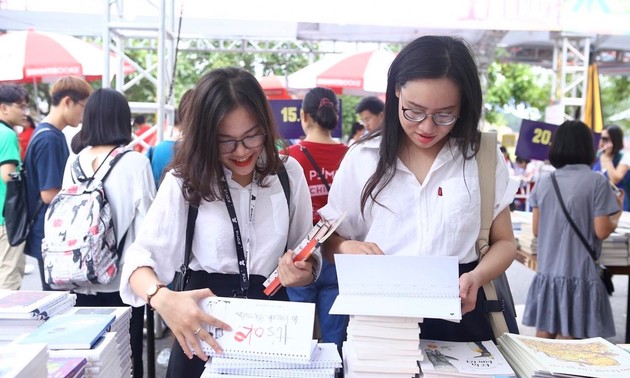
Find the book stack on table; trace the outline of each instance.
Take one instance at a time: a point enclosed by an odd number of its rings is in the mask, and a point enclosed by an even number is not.
[[[630,377],[630,353],[602,338],[577,339],[573,340],[559,339],[546,339],[507,333],[499,337],[498,344],[500,350],[519,377],[549,378],[561,376],[567,378],[574,377],[625,378]]]
[[[205,341],[201,341],[203,352],[212,357],[206,364],[202,377],[208,378],[221,377],[244,377],[253,376],[334,378],[337,370],[341,367],[341,360],[335,344],[318,344],[316,340],[312,340],[314,321],[314,304],[306,303],[234,298],[209,297],[200,302],[201,308],[212,316],[225,322],[232,328],[230,331],[212,326],[205,327],[205,332],[211,333],[223,350],[223,354],[217,354]]]
[[[47,365],[48,355],[48,351],[45,344],[20,345],[18,344],[7,344],[0,347],[0,377],[15,378],[46,378],[48,375]]]
[[[0,290],[0,345],[5,345],[22,336],[30,333],[36,329],[52,316],[63,313],[74,306],[76,302],[76,295],[70,293],[66,291],[28,291]]]
[[[131,346],[129,329],[131,316],[131,307],[127,306],[123,307],[79,307],[70,308],[65,314],[102,315],[113,315],[115,318],[108,331],[114,333],[118,356],[119,363],[123,372],[126,376],[130,375],[132,371]]]
[[[405,378],[412,377],[419,373],[418,361],[423,359],[422,353],[419,346],[420,338],[420,326],[421,318],[416,318],[351,315],[347,331],[347,340],[343,345],[344,373],[345,378],[360,377],[377,377],[385,374],[389,377],[398,377]]]

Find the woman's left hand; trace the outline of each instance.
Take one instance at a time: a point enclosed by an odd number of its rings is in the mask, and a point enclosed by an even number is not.
[[[459,280],[460,294],[462,310],[462,315],[463,315],[474,310],[476,306],[477,296],[478,290],[481,285],[477,281],[473,273],[469,272],[461,275]]]
[[[310,260],[302,261],[293,261],[293,253],[290,249],[279,259],[278,270],[278,276],[283,287],[307,286],[315,281],[315,269],[313,264]]]

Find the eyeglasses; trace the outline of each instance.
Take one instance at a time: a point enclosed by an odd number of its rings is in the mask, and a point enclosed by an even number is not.
[[[402,109],[404,118],[410,121],[415,122],[421,122],[426,119],[427,116],[430,116],[436,125],[444,126],[448,126],[454,123],[459,117],[446,113],[441,113],[429,114],[423,111],[419,110],[413,110],[405,107],[401,107]]]
[[[80,101],[74,101],[75,103],[79,105],[83,108],[85,108],[85,103],[81,103]]]
[[[234,152],[237,148],[239,143],[242,143],[245,148],[251,149],[256,148],[262,146],[265,142],[267,133],[262,133],[250,136],[241,139],[235,140],[226,140],[218,142],[219,146],[219,151],[224,154],[230,153]]]
[[[601,139],[601,141],[606,142],[610,140],[610,138],[605,136],[602,136]]]

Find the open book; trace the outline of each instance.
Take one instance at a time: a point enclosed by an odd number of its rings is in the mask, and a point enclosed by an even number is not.
[[[459,283],[458,260],[452,256],[410,256],[388,255],[350,255],[336,254],[335,259],[339,288],[339,293],[330,311],[331,314],[435,318],[457,321],[461,320],[461,303],[459,295]]]
[[[573,340],[559,339],[546,339],[506,333],[498,338],[498,347],[519,376],[531,376],[535,374],[542,376],[583,377],[599,377],[603,378],[624,377],[630,377],[630,354],[623,349],[600,337]]]
[[[201,308],[207,313],[231,326],[232,332],[212,326],[206,326],[206,330],[212,334],[225,353],[221,356],[236,358],[246,358],[254,360],[262,360],[298,362],[309,362],[316,345],[312,340],[312,335],[314,323],[314,304],[306,303],[235,298],[211,297],[203,299],[200,303]],[[202,348],[206,355],[215,356],[215,352],[207,343],[201,341]]]
[[[322,218],[311,230],[307,235],[293,251],[294,254],[293,261],[306,261],[311,255],[335,230],[345,217],[345,213],[334,222],[328,221]],[[264,293],[269,296],[274,295],[281,287],[280,281],[278,275],[277,268],[269,276],[263,284],[265,287]]]

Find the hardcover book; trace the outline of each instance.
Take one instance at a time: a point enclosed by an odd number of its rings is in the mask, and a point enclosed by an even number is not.
[[[19,341],[21,344],[42,343],[46,343],[49,349],[91,349],[101,337],[106,333],[108,328],[112,323],[114,319],[114,315],[85,315],[70,314],[54,316],[30,334]]]

